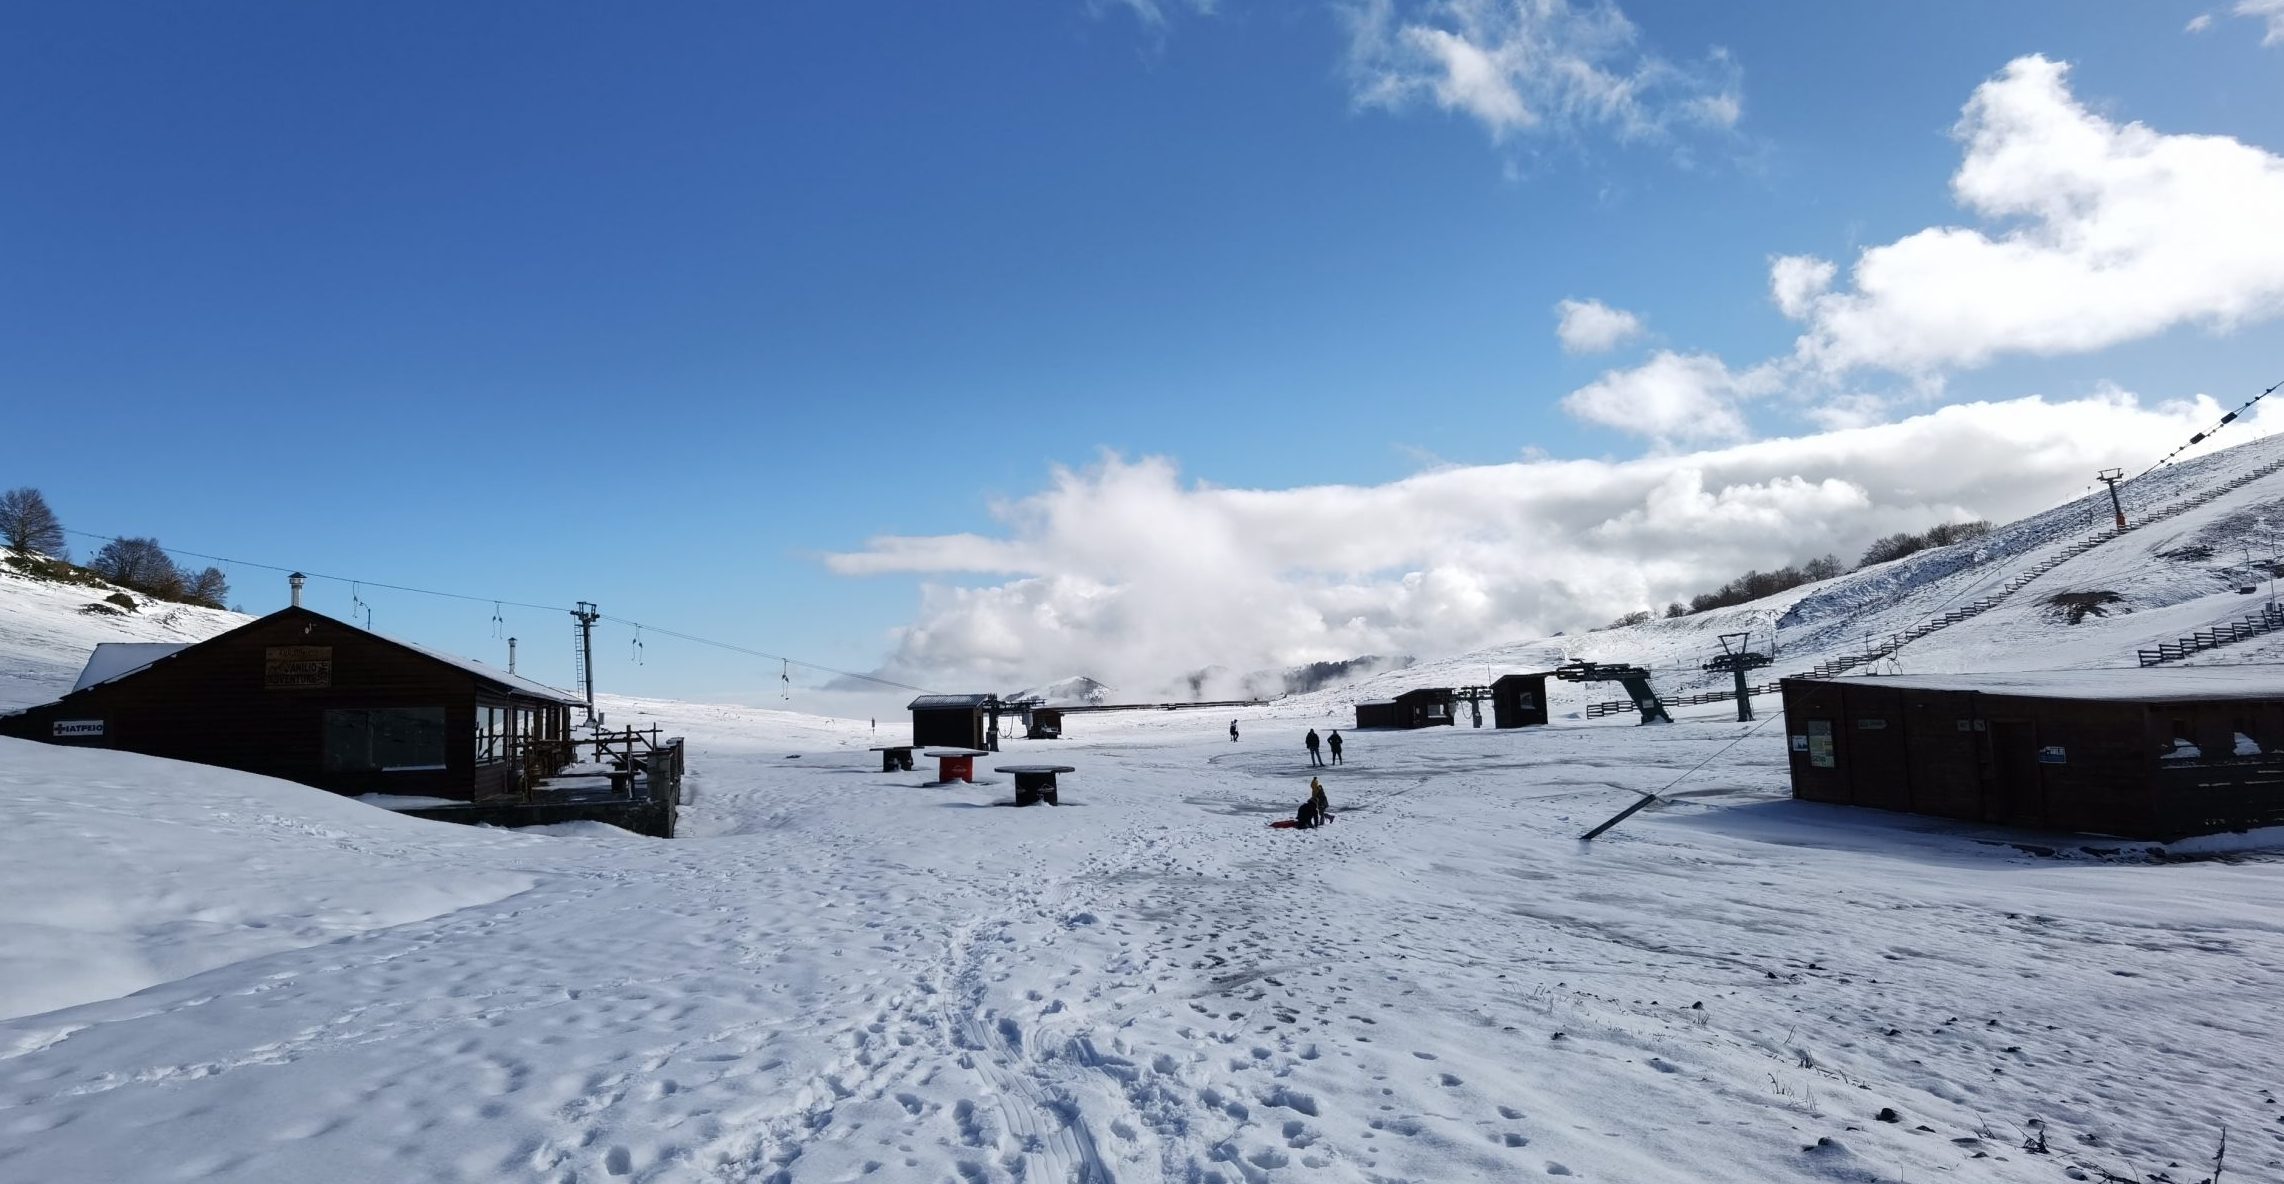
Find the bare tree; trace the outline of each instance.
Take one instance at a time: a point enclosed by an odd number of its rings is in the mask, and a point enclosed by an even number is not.
[[[65,535],[59,520],[36,488],[20,487],[0,495],[0,539],[19,553],[37,553],[58,557],[65,555]]]
[[[155,538],[119,538],[106,543],[89,562],[89,568],[107,581],[161,598],[180,599],[185,589],[185,581],[180,571]]]
[[[186,588],[182,598],[185,602],[218,609],[224,608],[230,591],[224,573],[218,568],[209,566],[194,575],[189,575],[186,580]]]

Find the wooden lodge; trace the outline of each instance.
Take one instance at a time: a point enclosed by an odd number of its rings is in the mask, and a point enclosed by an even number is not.
[[[1381,728],[1412,729],[1435,726],[1452,726],[1455,722],[1456,692],[1450,688],[1431,688],[1405,692],[1391,700],[1357,703],[1355,728],[1360,729]]]
[[[951,748],[980,750],[997,749],[988,733],[987,706],[994,701],[994,696],[987,694],[928,694],[914,699],[908,706],[913,718],[913,746],[927,748]]]
[[[1549,718],[1546,690],[1547,673],[1509,674],[1490,683],[1495,728],[1503,729],[1548,724]]]
[[[631,794],[580,803],[546,797],[542,784],[572,760],[571,712],[581,698],[497,669],[399,640],[394,640],[294,605],[197,644],[171,647],[99,646],[74,689],[56,701],[0,717],[0,735],[64,745],[115,749],[280,777],[344,795],[374,794],[432,800],[413,814],[508,825],[591,818],[662,836],[672,833],[671,801],[630,812]],[[643,757],[657,772],[679,774],[680,748],[662,760],[653,746]],[[630,789],[635,776],[629,771],[617,779]],[[664,787],[669,779],[653,775],[644,780]]]
[[[2123,669],[1782,681],[1795,798],[2036,828],[2157,839],[2284,824],[2284,667]]]

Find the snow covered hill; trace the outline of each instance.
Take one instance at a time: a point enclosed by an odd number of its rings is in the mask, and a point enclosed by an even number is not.
[[[1668,697],[1730,688],[1730,676],[1703,671],[1724,633],[1751,632],[1756,648],[1777,647],[1768,680],[1862,652],[1883,639],[1994,594],[2076,544],[2106,539],[2013,592],[1985,612],[1912,641],[1888,658],[1853,671],[1934,673],[2136,666],[2138,650],[2256,610],[2270,591],[2266,561],[2284,554],[2284,437],[2271,437],[2171,467],[2123,487],[2131,530],[2116,534],[2105,492],[2002,527],[1982,540],[1921,553],[1742,605],[1627,627],[1523,641],[1415,665],[1301,699],[1305,712],[1336,714],[1409,688],[1480,684],[1501,674],[1545,670],[1568,659],[1631,663],[1651,668],[1655,689]],[[1556,713],[1579,712],[1589,703],[1624,698],[1612,684],[1554,683],[1548,688]],[[2061,599],[2075,596],[2101,601],[2074,623]],[[2204,655],[2204,662],[2250,660],[2251,648]],[[1709,718],[1734,713],[1729,704],[1684,709]],[[2210,494],[2210,502],[2168,514],[2178,504]]]
[[[2273,832],[2150,848],[1791,802],[1782,729],[1732,723],[1725,703],[1683,709],[1671,728],[1571,717],[1611,688],[1561,684],[1553,727],[1352,734],[1342,767],[1308,768],[1299,733],[1349,724],[1354,700],[1589,659],[1646,663],[1669,694],[1718,685],[1696,668],[1724,631],[1777,631],[1780,673],[1822,664],[2019,582],[1988,610],[1911,641],[1877,665],[1914,671],[2132,665],[2137,647],[2246,610],[2243,548],[2264,559],[2284,511],[2283,442],[2262,442],[2189,464],[2134,488],[2136,528],[2020,582],[2090,535],[2079,507],[2012,524],[1970,548],[1924,554],[1753,604],[1631,628],[1519,642],[1231,712],[1072,716],[1063,741],[1009,740],[1001,760],[1067,763],[1062,808],[1004,809],[1012,786],[987,758],[974,786],[882,772],[868,748],[904,728],[736,707],[606,698],[613,723],[656,724],[691,744],[683,837],[657,842],[592,825],[510,834],[415,821],[279,781],[119,754],[0,742],[0,1181],[849,1181],[1253,1184],[1570,1178],[1637,1182],[2206,1180],[2225,1127],[2228,1179],[2284,1179],[2283,1054],[2269,1015],[2284,990],[2284,841]],[[230,625],[228,614],[158,620],[80,614],[86,595],[0,582],[0,692],[30,702],[61,692],[95,640],[180,640]],[[1339,817],[1319,832],[1272,830],[1321,775]],[[1590,845],[1575,836],[1636,797],[1665,790],[1663,801]],[[2280,635],[2201,656],[2216,664],[2284,658]]]
[[[77,585],[39,579],[0,563],[0,714],[51,700],[69,691],[95,645],[106,642],[193,642],[213,636],[250,620],[242,614],[158,601],[108,585]],[[137,606],[130,611],[104,599],[112,594],[125,597]]]

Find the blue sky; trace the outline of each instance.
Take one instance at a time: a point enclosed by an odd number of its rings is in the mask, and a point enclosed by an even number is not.
[[[1533,104],[1528,128],[1438,98],[1430,66],[1373,55],[1363,28],[1496,36],[1500,4],[1074,3],[1022,5],[15,5],[0,15],[0,398],[8,409],[0,484],[40,486],[70,526],[319,571],[550,604],[590,598],[612,613],[853,670],[880,667],[896,626],[934,621],[922,601],[1049,578],[1057,562],[828,565],[878,537],[1023,539],[993,503],[1042,496],[1054,467],[1165,456],[1186,482],[1269,491],[1399,484],[1424,470],[1550,457],[1627,459],[1831,429],[1834,393],[1879,396],[1849,422],[1894,422],[1948,403],[2132,391],[2149,404],[2206,392],[2231,404],[2284,374],[2265,276],[2247,278],[2255,314],[2160,325],[2085,349],[2000,350],[1987,362],[1847,373],[1817,395],[1739,396],[1747,437],[1650,439],[1566,412],[1565,397],[1662,349],[1745,367],[1791,353],[1804,330],[1769,300],[1771,257],[1851,258],[1933,226],[1990,224],[1954,199],[1962,104],[2023,54],[2069,63],[2068,92],[2098,117],[2284,152],[2284,49],[2229,3],[1622,4],[1631,39],[1578,52],[1620,74],[1664,66],[1671,101],[1727,97],[1733,121],[1651,117],[1648,127]],[[647,693],[767,696],[776,667],[649,639],[638,669],[623,631],[607,638],[605,684]],[[905,653],[888,668],[920,682],[1076,672],[1095,656],[1077,636]],[[365,590],[377,626],[491,658],[490,608]],[[1729,549],[1656,582],[1490,615],[1482,628],[1563,627],[1632,595],[1665,597],[1754,553]],[[1615,353],[1566,353],[1554,332],[1559,300],[1598,299],[1647,327]],[[1967,486],[1895,510],[2001,512],[2039,492]],[[542,678],[562,664],[567,619],[510,613]],[[1312,587],[1399,582],[1434,556],[1308,573]],[[283,601],[282,581],[237,569],[237,599],[256,612]],[[1331,655],[1341,637],[1227,659],[1235,665]],[[312,603],[346,612],[350,589],[319,585]],[[1125,639],[1182,623],[1123,617]]]

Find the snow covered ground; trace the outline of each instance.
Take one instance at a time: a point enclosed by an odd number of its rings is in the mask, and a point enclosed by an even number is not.
[[[1349,734],[1348,765],[1322,772],[1339,819],[1316,833],[1270,830],[1307,792],[1301,731],[1345,726],[1353,701],[1588,657],[1651,664],[1668,692],[1718,685],[1696,669],[1720,632],[1783,620],[1781,674],[1985,593],[2085,533],[2084,511],[2067,507],[1984,540],[1701,617],[1511,645],[1241,712],[1073,715],[1063,742],[1012,741],[972,787],[883,772],[867,748],[904,730],[774,711],[609,699],[609,717],[691,739],[683,838],[651,841],[591,823],[512,833],[425,822],[281,782],[127,755],[0,742],[0,1181],[1163,1181],[1893,1181],[2206,1180],[2225,1128],[2228,1179],[2284,1179],[2284,1051],[2272,1019],[2284,982],[2284,837],[2269,831],[2155,849],[1790,802],[1781,725],[1737,725],[1725,703],[1682,710],[1671,728],[1574,717],[1615,688],[1558,684],[1553,727]],[[2238,483],[2284,450],[2265,441],[2164,474],[2138,511],[2205,488],[2229,493],[2065,563],[1990,612],[1915,642],[1882,667],[1918,672],[2130,666],[2135,648],[2248,610],[2230,556],[2284,521],[2284,474]],[[153,621],[79,614],[88,593],[0,580],[0,707],[61,694],[96,640],[187,640],[229,627],[228,613]],[[1068,762],[1061,807],[1015,810],[999,763]],[[2108,614],[2069,625],[2053,594],[2114,591]],[[1576,836],[1651,789],[1666,799],[1589,845]],[[2205,654],[2207,666],[2284,659],[2275,637]]]
[[[1061,808],[1009,809],[1005,775],[947,788],[878,770],[864,726],[751,710],[618,701],[613,717],[652,717],[693,742],[687,837],[661,843],[587,826],[562,835],[481,831],[411,820],[274,781],[126,756],[0,741],[8,827],[0,1035],[0,1180],[1224,1180],[2021,1180],[2054,1180],[2072,1165],[2192,1181],[2229,1128],[2230,1166],[2249,1179],[2284,1168],[2273,1001],[2284,996],[2284,861],[2152,861],[2140,849],[2043,855],[1955,826],[1786,801],[1779,730],[1720,722],[1350,735],[1349,764],[1323,773],[1340,818],[1314,834],[1268,829],[1306,793],[1299,731],[1339,719],[1263,709],[1231,744],[1224,718],[1177,713],[1087,717],[1072,741],[1010,743],[1008,763],[1050,754],[1071,765]],[[1711,755],[1673,799],[1586,846],[1578,832]],[[2043,1128],[2051,1154],[2021,1150]]]

